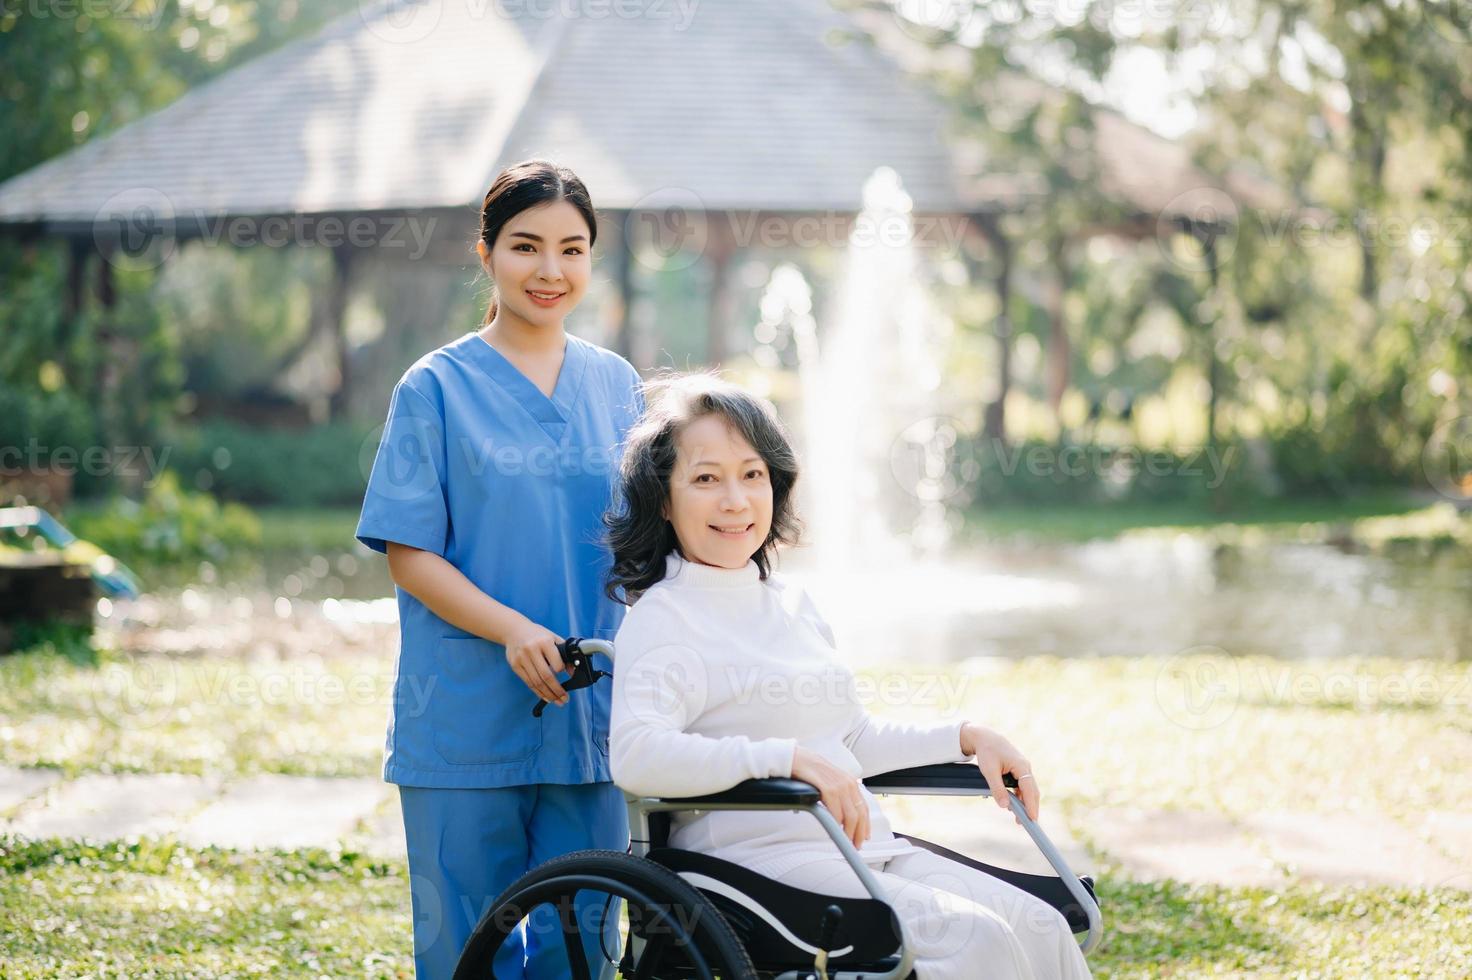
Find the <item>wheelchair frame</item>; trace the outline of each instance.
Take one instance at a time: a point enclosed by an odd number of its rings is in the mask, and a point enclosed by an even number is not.
[[[706,797],[688,798],[625,797],[629,808],[632,855],[646,859],[652,845],[649,815],[656,812],[735,810],[761,811],[790,810],[806,812],[820,823],[874,901],[889,905],[875,877],[835,818],[818,803],[818,791],[805,781],[786,779],[749,780],[728,791]],[[977,768],[968,762],[918,767],[870,777],[863,782],[875,795],[914,795],[989,796],[993,794]],[[1085,955],[1094,949],[1102,937],[1102,916],[1098,904],[1039,825],[1027,816],[1020,799],[1008,792],[1009,807],[1087,917],[1088,927],[1079,943]],[[905,980],[913,970],[914,954],[902,920],[895,918],[902,937],[898,963],[888,972],[833,970],[828,980]],[[772,980],[802,980],[813,975],[811,970],[793,970],[778,974]],[[632,935],[629,941],[638,955],[640,939]],[[773,797],[773,802],[756,802],[762,797]],[[600,980],[613,980],[611,971]]]
[[[873,900],[885,906],[889,905],[874,875],[835,818],[820,804],[820,794],[814,786],[801,780],[774,778],[747,780],[726,791],[705,796],[680,798],[643,797],[625,793],[631,837],[629,856],[656,864],[648,855],[654,846],[650,814],[684,811],[767,811],[786,810],[806,812],[819,822]],[[865,787],[877,795],[992,796],[991,788],[974,763],[944,763],[895,771],[864,778]],[[1079,942],[1085,955],[1094,949],[1103,935],[1102,915],[1096,900],[1039,825],[1028,817],[1019,798],[1008,792],[1008,805],[1087,920],[1087,928]],[[825,967],[828,953],[789,936],[788,941],[815,952],[815,967],[785,970],[771,975],[771,980],[810,980],[816,976],[828,980],[906,980],[913,972],[915,955],[902,920],[894,916],[900,939],[897,962],[886,971],[837,968],[829,972]],[[612,644],[606,641],[581,639],[581,650],[612,657]],[[630,931],[625,956],[641,959],[646,939]],[[599,967],[598,980],[615,980],[619,964],[606,961]],[[690,882],[702,892],[719,881]],[[1006,784],[1015,787],[1015,782],[1009,775]],[[487,913],[487,919],[498,911],[494,908]]]

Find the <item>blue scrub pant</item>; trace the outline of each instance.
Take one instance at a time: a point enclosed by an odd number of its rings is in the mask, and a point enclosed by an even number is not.
[[[399,787],[406,834],[414,921],[414,954],[417,980],[450,980],[468,936],[501,892],[531,869],[568,852],[592,847],[626,851],[629,838],[624,794],[611,782],[575,785],[540,784],[478,789]],[[504,943],[493,964],[495,980],[563,980],[570,975],[561,929],[555,910],[546,904],[536,909]],[[582,891],[574,904],[578,923],[605,925],[604,945],[615,960],[619,957],[618,899],[609,904],[607,895]],[[596,929],[583,929],[589,966],[595,978],[605,960]]]

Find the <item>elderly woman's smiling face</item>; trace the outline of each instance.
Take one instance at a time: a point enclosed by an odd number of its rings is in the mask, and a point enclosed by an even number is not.
[[[727,568],[742,568],[761,547],[771,529],[773,504],[772,484],[766,462],[724,415],[708,414],[688,424],[677,436],[677,458],[669,485],[669,497],[664,507],[664,517],[672,523],[684,558],[704,564]]]

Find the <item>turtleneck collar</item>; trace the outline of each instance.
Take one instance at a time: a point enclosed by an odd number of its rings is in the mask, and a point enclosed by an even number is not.
[[[672,551],[666,555],[666,579],[682,586],[701,588],[734,589],[760,583],[760,570],[754,559],[749,559],[744,567],[733,569],[703,564],[682,558],[677,552]]]

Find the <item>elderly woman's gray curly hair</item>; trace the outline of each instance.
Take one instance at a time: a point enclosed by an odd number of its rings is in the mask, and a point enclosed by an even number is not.
[[[798,461],[783,425],[769,404],[710,371],[660,376],[645,383],[646,412],[627,434],[620,469],[620,487],[613,506],[603,517],[613,561],[604,592],[613,600],[632,606],[647,588],[664,578],[666,557],[672,550],[683,555],[672,525],[662,515],[677,457],[678,436],[690,424],[707,415],[718,414],[754,448],[767,465],[773,494],[772,523],[767,537],[752,558],[758,566],[762,580],[768,577],[777,543],[796,545],[801,531],[793,494],[799,472]]]

